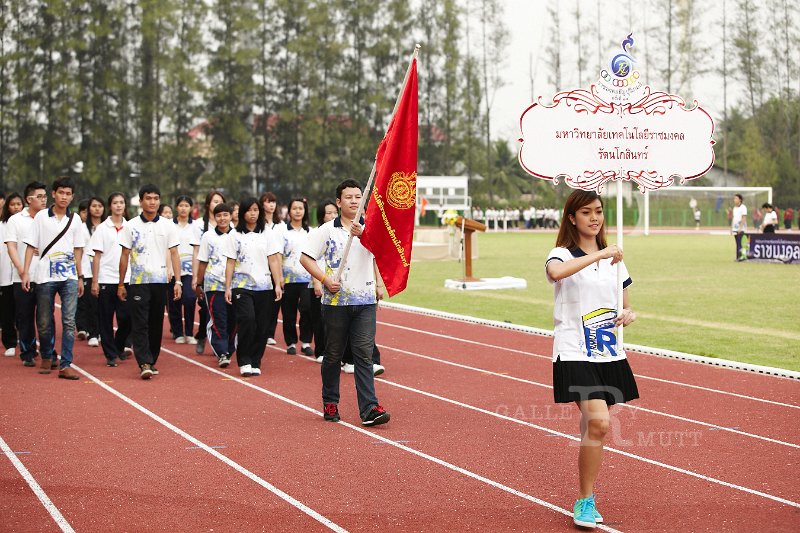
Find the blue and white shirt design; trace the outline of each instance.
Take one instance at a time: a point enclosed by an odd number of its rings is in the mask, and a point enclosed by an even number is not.
[[[358,305],[368,305],[377,303],[374,263],[373,255],[362,246],[358,237],[354,237],[352,243],[345,268],[340,277],[341,289],[334,295],[324,288],[321,305],[341,306]],[[323,259],[325,276],[333,276],[339,269],[343,252],[348,239],[349,233],[342,225],[341,220],[337,218],[322,225],[309,236],[307,245],[301,252],[315,260]]]
[[[175,224],[169,220],[156,216],[153,220],[149,221],[140,216],[130,220],[121,231],[120,240],[120,245],[131,250],[129,261],[131,275],[130,284],[134,285],[145,284],[168,284],[167,271],[168,250],[179,245],[179,239]]]
[[[279,234],[281,236],[283,244],[283,280],[285,284],[292,283],[310,283],[311,277],[307,270],[301,265],[300,260],[303,249],[308,241],[309,233],[303,229],[294,229],[288,224],[283,226]]]
[[[268,263],[268,257],[281,252],[281,245],[275,237],[273,230],[266,228],[261,233],[251,232],[236,232],[234,236],[234,254],[235,264],[231,289],[243,289],[255,291],[265,291],[274,289],[273,281]]]
[[[180,241],[178,246],[178,250],[181,266],[181,271],[180,276],[193,275],[192,262],[195,246],[200,246],[201,228],[195,222],[190,219],[187,224],[183,225],[175,218],[173,220],[177,229]]]
[[[554,284],[555,303],[554,308],[554,330],[553,361],[585,361],[599,363],[619,360],[627,357],[624,351],[617,352],[617,329],[615,323],[618,314],[617,279],[617,268],[622,269],[623,287],[627,288],[632,282],[623,261],[613,266],[610,258],[601,260],[586,267],[573,275],[556,282],[546,275],[549,282]],[[566,261],[586,255],[580,248],[569,249],[558,247],[549,252],[545,267],[552,261]]]
[[[204,276],[203,288],[204,292],[223,292],[225,289],[225,274],[228,257],[235,258],[234,241],[235,230],[231,228],[228,233],[222,233],[216,228],[204,233],[200,243],[200,247],[198,253],[198,261],[205,262],[207,265]]]

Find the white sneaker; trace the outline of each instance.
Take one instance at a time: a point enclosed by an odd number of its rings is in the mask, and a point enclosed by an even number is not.
[[[374,376],[378,376],[384,373],[385,369],[385,367],[379,364],[373,364],[373,374]]]
[[[87,344],[88,344],[89,347],[98,347],[99,345],[99,340],[95,337],[93,337],[89,339]]]
[[[252,375],[253,375],[253,370],[251,366],[252,365],[246,364],[248,365],[240,366],[239,368],[241,376],[248,377]]]
[[[315,360],[316,362],[321,364],[323,362],[324,358],[323,356],[319,356],[315,358]]]
[[[175,339],[175,343],[178,344],[186,344],[186,339],[184,336],[180,336]]]
[[[198,341],[197,340],[195,337],[191,336],[186,336],[188,337],[185,337],[186,344],[192,345],[196,345]]]
[[[257,376],[261,375],[261,371],[260,368],[251,368],[251,375],[256,376]]]
[[[15,356],[15,348],[13,347],[6,349],[4,353],[4,356],[8,357],[12,357]]]
[[[267,345],[276,345],[277,343],[275,339],[273,338],[268,338],[267,343]]]
[[[342,367],[343,372],[347,374],[353,374],[354,372],[354,365],[345,363]]]

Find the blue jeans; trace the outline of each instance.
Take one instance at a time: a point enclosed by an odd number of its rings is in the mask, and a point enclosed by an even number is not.
[[[55,340],[54,307],[56,293],[60,294],[62,321],[62,336],[60,369],[68,368],[72,363],[75,328],[75,318],[78,300],[78,280],[69,279],[61,281],[41,283],[36,286],[37,307],[36,311],[41,355],[43,359],[52,359],[55,354]]]
[[[341,363],[346,344],[349,342],[352,350],[355,369],[354,375],[360,416],[363,420],[378,403],[375,391],[374,382],[372,355],[375,342],[376,322],[376,304],[364,305],[340,306],[322,305],[322,312],[325,329],[325,351],[321,370],[322,378],[322,398],[324,404],[331,403],[338,404],[339,398]]]

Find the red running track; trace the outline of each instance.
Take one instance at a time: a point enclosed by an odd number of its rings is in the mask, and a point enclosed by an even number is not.
[[[390,424],[367,430],[360,427],[351,375],[342,375],[341,424],[325,423],[321,418],[319,365],[301,356],[287,356],[283,348],[268,348],[262,377],[240,379],[234,369],[218,370],[212,357],[194,355],[194,347],[166,342],[158,364],[161,374],[150,381],[140,381],[133,360],[108,369],[100,350],[76,342],[76,363],[83,373],[81,381],[69,382],[22,367],[18,358],[0,358],[0,435],[61,515],[67,531],[327,531],[561,531],[573,529],[568,513],[576,496],[577,412],[572,406],[554,406],[550,386],[550,338],[390,309],[381,309],[377,337],[387,371],[375,384],[381,401],[393,415]],[[797,531],[800,526],[800,491],[795,482],[800,459],[800,430],[794,421],[800,412],[800,382],[638,354],[629,355],[643,398],[614,410],[614,422],[597,488],[599,505],[608,529],[624,531],[665,530]],[[3,531],[57,531],[61,528],[10,460],[0,457],[0,523]]]

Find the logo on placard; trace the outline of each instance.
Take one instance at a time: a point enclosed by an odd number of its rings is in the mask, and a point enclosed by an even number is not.
[[[634,44],[634,40],[631,32],[621,44],[621,52],[617,51],[611,57],[609,61],[608,68],[602,70],[600,84],[616,97],[611,100],[620,102],[625,100],[644,86],[640,79],[640,72],[634,68],[636,61],[631,51]]]
[[[395,172],[392,175],[387,186],[386,194],[388,203],[393,207],[397,209],[406,209],[414,207],[416,203],[416,171],[409,174],[401,172]]]

